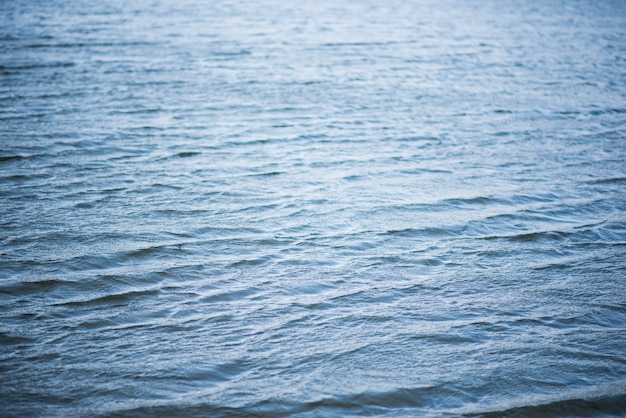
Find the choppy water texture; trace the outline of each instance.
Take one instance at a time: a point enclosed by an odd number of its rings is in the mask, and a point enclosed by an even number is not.
[[[626,4],[622,1],[425,1],[374,0],[257,1],[31,1],[0,1],[0,223],[0,416],[390,416],[610,416],[626,414],[626,158]]]

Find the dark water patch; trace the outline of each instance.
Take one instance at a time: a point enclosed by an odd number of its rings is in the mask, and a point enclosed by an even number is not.
[[[186,403],[182,405],[149,405],[111,411],[98,416],[105,418],[128,417],[126,416],[141,417],[167,416],[172,417],[204,417],[208,416],[217,417],[254,417],[254,414],[242,408],[225,405],[205,403],[195,404]],[[255,414],[259,417],[264,415]]]
[[[175,155],[178,157],[182,158],[186,158],[196,156],[201,154],[201,152],[194,152],[191,151],[187,152],[181,152]]]
[[[626,113],[626,109],[616,108],[605,108],[601,109],[597,109],[591,110],[588,113],[593,116],[598,116],[603,115],[609,113],[615,113],[619,114],[622,113]]]
[[[326,310],[334,308],[335,305],[329,302],[313,302],[315,303],[300,304],[298,305],[308,310],[318,311],[319,310],[323,311]]]
[[[107,318],[97,318],[93,319],[89,319],[77,323],[70,328],[76,329],[85,330],[101,330],[110,328],[114,327],[118,325],[117,321]],[[113,307],[118,306],[124,306],[127,304],[122,302],[114,303],[116,302],[111,302],[106,304]]]
[[[239,50],[219,50],[213,51],[211,52],[211,56],[220,57],[230,58],[231,57],[237,57],[251,55],[252,51],[246,49],[243,49]]]
[[[129,110],[114,110],[109,113],[115,114],[132,115],[150,114],[153,113],[162,112],[163,110],[162,108],[158,107],[149,107],[145,108],[137,108]]]
[[[271,171],[262,173],[255,174],[251,174],[250,176],[257,177],[264,177],[277,176],[286,173],[279,171]]]
[[[448,199],[438,202],[441,204],[453,206],[488,205],[502,203],[502,200],[491,197],[482,197],[478,197],[464,198]]]
[[[479,340],[468,334],[464,333],[456,332],[458,333],[451,332],[453,333],[437,334],[430,334],[415,336],[411,339],[427,340],[425,341],[439,345],[439,344],[452,345],[459,344],[457,345],[475,344],[480,342]]]
[[[533,267],[534,270],[540,270],[538,271],[547,270],[545,271],[554,270],[561,271],[574,268],[573,267],[573,265],[565,263],[549,263],[546,265],[544,265]]]
[[[626,178],[624,177],[617,177],[615,178],[609,178],[603,179],[593,180],[586,182],[589,184],[618,184],[618,185],[626,182]]]
[[[79,49],[87,47],[121,47],[144,46],[150,46],[151,42],[141,41],[121,41],[119,42],[71,42],[49,43],[33,43],[24,45],[23,48],[37,49],[44,48],[48,48],[53,49],[57,48],[68,49]]]
[[[23,120],[40,119],[45,117],[49,115],[47,113],[37,112],[32,112],[34,113],[20,114],[14,114],[4,115],[0,116],[0,120],[8,121],[13,120]]]
[[[31,281],[14,281],[11,283],[2,283],[0,286],[0,293],[3,294],[18,297],[23,297],[29,295],[45,294],[51,292],[66,292],[70,294],[85,288],[82,284],[78,282],[58,279],[41,279],[43,280]]]
[[[88,270],[103,270],[120,266],[130,263],[144,261],[149,259],[170,257],[185,251],[180,244],[174,244],[172,245],[160,245],[153,247],[147,247],[131,250],[122,251],[105,254],[86,254],[71,258],[64,261],[68,267],[75,271]]]
[[[458,235],[458,231],[451,228],[438,228],[433,227],[429,228],[418,229],[410,228],[399,230],[389,230],[381,235],[387,235],[394,236],[423,238],[432,237],[450,237]]]
[[[76,65],[74,62],[49,62],[45,63],[39,63],[16,65],[0,65],[0,70],[7,72],[17,71],[24,70],[41,69],[52,68],[63,68],[72,67]]]
[[[574,397],[567,399],[558,399],[551,400],[540,397],[536,400],[532,400],[526,405],[513,406],[509,408],[505,408],[481,413],[473,413],[465,414],[465,416],[476,417],[494,417],[509,416],[538,417],[555,417],[570,416],[585,417],[608,416],[622,416],[626,406],[626,394],[608,394],[604,395],[600,394],[591,393],[584,397]]]
[[[97,306],[101,305],[112,306],[127,305],[136,300],[146,297],[151,298],[159,294],[159,289],[149,289],[147,290],[138,290],[128,291],[116,294],[103,295],[95,298],[75,301],[68,301],[56,304],[57,306],[78,307]]]
[[[267,263],[271,261],[272,257],[268,256],[262,256],[264,257],[253,258],[249,258],[236,261],[231,264],[232,267],[255,266],[259,266]]]
[[[95,207],[96,207],[96,202],[80,202],[75,205],[76,208],[81,209],[91,209]]]
[[[34,339],[17,335],[12,335],[4,332],[0,332],[0,342],[3,346],[12,345],[30,344],[34,342]]]
[[[183,190],[183,187],[177,185],[160,183],[155,183],[150,186],[153,188],[169,189],[173,190]]]
[[[487,240],[500,239],[505,239],[514,242],[532,242],[555,241],[563,241],[574,234],[557,231],[542,231],[540,232],[532,232],[513,235],[503,236],[489,236],[482,238]]]
[[[19,161],[25,159],[23,158],[26,158],[21,155],[11,155],[7,156],[0,156],[0,163],[2,163],[14,161]]]

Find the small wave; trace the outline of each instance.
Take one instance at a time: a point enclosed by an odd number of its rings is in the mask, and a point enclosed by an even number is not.
[[[75,62],[52,62],[48,63],[27,64],[19,65],[0,65],[0,70],[7,71],[26,70],[42,68],[49,68],[70,67],[75,66]]]
[[[116,110],[110,111],[110,114],[114,115],[118,114],[127,115],[131,115],[150,114],[164,111],[161,107],[150,107],[148,108],[137,108],[130,110]]]
[[[545,192],[547,193],[533,194],[520,194],[514,195],[505,199],[505,202],[511,205],[521,205],[531,203],[548,203],[558,201],[562,198],[555,193],[551,192]]]
[[[148,289],[144,290],[133,290],[100,296],[90,299],[63,302],[55,304],[55,306],[84,306],[107,305],[125,305],[137,299],[145,297],[152,297],[158,295],[160,291],[157,289]]]
[[[15,345],[32,343],[36,341],[34,339],[18,335],[13,335],[0,331],[0,345]]]
[[[72,48],[97,47],[116,47],[139,46],[147,46],[153,44],[149,42],[136,41],[131,42],[72,42],[50,43],[36,43],[28,44],[24,45],[24,48],[34,49],[49,48],[57,48],[61,49]]]
[[[232,291],[219,292],[203,296],[199,301],[201,303],[211,303],[229,301],[236,301],[248,298],[256,294],[262,290],[261,288],[254,286],[246,288],[231,290]]]
[[[332,42],[321,44],[322,47],[335,47],[356,46],[361,47],[380,46],[384,46],[397,44],[400,42],[392,41],[373,41],[369,42]]]
[[[543,265],[531,268],[536,271],[558,270],[562,270],[571,269],[573,265],[565,263],[560,263],[556,262],[558,263],[550,263]]]
[[[248,227],[213,227],[203,226],[190,231],[189,234],[197,238],[206,236],[210,236],[213,240],[217,237],[222,238],[228,237],[230,239],[234,239],[238,237],[253,235],[259,235],[264,233],[264,231],[256,228]],[[206,212],[203,211],[192,211],[192,213],[202,214]]]
[[[607,178],[589,181],[586,183],[591,184],[619,184],[626,183],[626,178],[624,177],[610,177],[612,178]]]
[[[181,158],[186,158],[196,156],[201,154],[201,152],[189,151],[187,152],[181,152],[175,155],[178,157]]]
[[[387,391],[367,391],[363,392],[333,395],[306,402],[290,402],[278,399],[268,399],[246,407],[240,412],[252,415],[266,414],[273,416],[288,416],[298,414],[307,414],[312,413],[316,416],[326,416],[365,415],[369,416],[384,415],[393,411],[406,410],[404,412],[424,410],[449,401],[453,397],[464,396],[459,392],[439,386],[423,386],[410,388],[398,388]]]
[[[489,409],[484,412],[476,412],[462,414],[468,417],[500,417],[504,416],[537,417],[592,417],[605,415],[610,416],[623,416],[626,409],[626,382],[617,382],[598,386],[588,389],[582,390],[552,398],[538,396],[530,399],[510,402],[502,405],[498,408]]]
[[[581,327],[602,326],[618,327],[621,324],[612,324],[601,318],[597,318],[592,315],[581,315],[577,316],[544,316],[531,318],[521,317],[504,320],[491,320],[482,318],[476,321],[454,327],[462,329],[467,326],[481,328],[493,331],[517,330],[521,327],[531,327],[535,329],[538,327],[543,327],[561,330],[566,329],[576,329]]]
[[[55,279],[42,279],[44,280],[30,281],[22,281],[4,284],[0,285],[0,294],[5,294],[15,296],[23,296],[32,294],[49,293],[53,291],[62,290],[67,293],[72,294],[74,291],[82,289],[84,286],[79,282],[67,280]]]
[[[6,156],[0,156],[0,163],[2,163],[12,161],[19,161],[25,159],[23,158],[26,158],[21,155],[10,155]]]
[[[157,401],[152,404],[141,406],[131,406],[128,408],[119,407],[99,415],[100,418],[105,418],[144,417],[148,418],[157,416],[168,417],[240,417],[255,416],[246,414],[245,411],[240,408],[223,405],[218,405],[207,403],[198,405],[196,404],[191,405],[187,404],[181,405],[169,405],[165,404],[159,405]],[[273,415],[279,417],[282,415]]]
[[[183,187],[177,185],[160,183],[155,183],[151,185],[151,187],[159,189],[181,190],[183,190]],[[158,211],[162,213],[166,211]]]
[[[156,258],[168,257],[174,254],[179,254],[180,251],[184,251],[181,244],[162,244],[148,247],[126,250],[99,255],[89,254],[80,255],[65,261],[66,265],[76,271],[93,270],[105,270],[110,268],[117,267],[129,262],[146,260]]]
[[[267,177],[280,175],[285,173],[284,172],[278,171],[270,171],[268,172],[253,174],[252,174],[248,176],[255,177]]]
[[[231,264],[232,267],[253,266],[258,266],[266,263],[269,259],[262,257],[261,258],[247,259],[240,260],[235,262]]]
[[[245,49],[242,49],[238,50],[229,50],[213,51],[211,55],[213,56],[220,57],[230,57],[243,56],[250,55],[253,53],[249,50]]]
[[[439,203],[452,206],[458,206],[481,205],[485,205],[499,203],[503,203],[503,200],[491,197],[478,196],[478,197],[461,198],[457,198],[447,199],[440,201]]]
[[[154,381],[183,379],[188,382],[193,381],[200,381],[223,382],[233,378],[243,373],[248,370],[249,362],[242,360],[235,360],[226,362],[210,367],[202,368],[198,367],[179,369],[164,373],[163,372],[155,373],[148,371],[135,375],[135,379],[143,381]]]
[[[327,302],[312,302],[314,303],[309,303],[301,304],[297,305],[309,310],[316,311],[322,311],[330,309],[334,307],[335,307],[335,305],[331,303]]]
[[[574,234],[570,233],[561,231],[540,231],[538,232],[531,232],[518,234],[506,235],[492,235],[483,237],[482,239],[489,240],[506,240],[514,242],[530,242],[553,241],[562,241],[568,238]]]
[[[605,108],[601,109],[597,109],[589,111],[589,115],[593,116],[597,116],[614,113],[618,114],[625,113],[626,113],[626,109],[618,108]]]
[[[398,230],[389,230],[381,235],[386,235],[406,237],[440,237],[457,236],[458,232],[451,228],[444,228],[431,227],[427,228],[409,228]]]
[[[0,120],[27,120],[31,119],[42,118],[46,116],[48,114],[44,113],[39,112],[35,113],[15,114],[3,115],[5,116],[0,116]]]

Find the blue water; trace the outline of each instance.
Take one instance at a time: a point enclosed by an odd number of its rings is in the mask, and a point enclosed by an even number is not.
[[[626,5],[623,1],[325,0],[291,2],[274,0],[245,1],[141,0],[59,1],[0,1],[0,415],[4,417],[53,416],[343,417],[484,416],[626,416]]]

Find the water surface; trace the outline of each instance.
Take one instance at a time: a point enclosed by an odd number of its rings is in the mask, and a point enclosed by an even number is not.
[[[626,216],[626,5],[620,1],[327,1],[97,1],[0,1],[0,414],[4,416],[390,416],[620,416],[626,412]]]

